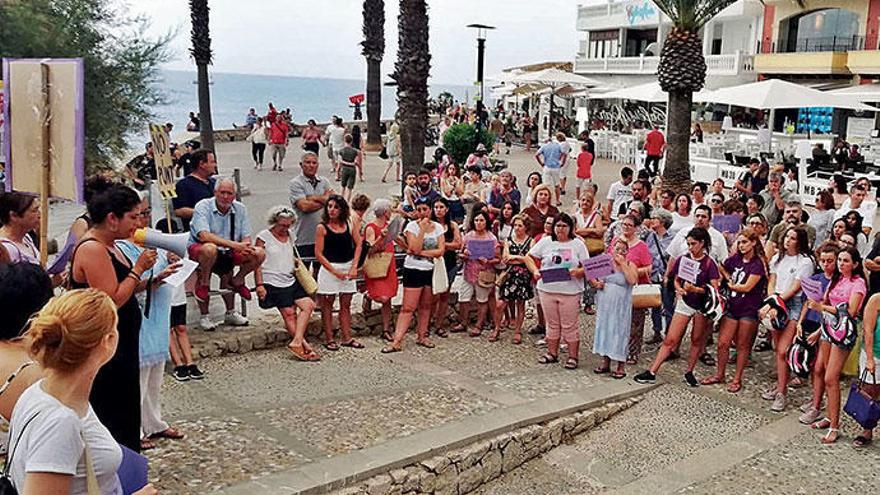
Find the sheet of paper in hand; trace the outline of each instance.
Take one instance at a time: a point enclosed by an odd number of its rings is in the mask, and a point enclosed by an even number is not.
[[[477,239],[471,239],[473,240],[468,240],[467,245],[468,254],[470,259],[481,259],[479,258],[491,259],[495,257],[495,251],[496,241],[489,239],[485,240]]]
[[[571,276],[569,268],[550,268],[540,270],[541,278],[544,283],[565,282],[571,280]]]
[[[700,272],[700,262],[685,256],[682,256],[679,261],[678,277],[692,284],[697,284],[697,277]]]
[[[810,300],[815,301],[821,301],[824,295],[822,289],[822,285],[821,281],[810,278],[805,279],[801,280],[801,287],[804,293]]]

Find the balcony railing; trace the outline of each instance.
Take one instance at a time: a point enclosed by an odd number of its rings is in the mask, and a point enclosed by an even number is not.
[[[838,51],[840,52],[862,50],[865,46],[865,36],[835,36],[831,37],[808,38],[800,41],[791,46],[788,42],[772,42],[769,53],[788,53],[811,52],[829,52]],[[762,47],[760,42],[758,42],[758,53],[763,53]]]
[[[632,74],[656,74],[659,63],[659,57],[626,57],[595,59],[579,57],[575,60],[574,70],[578,73]],[[738,53],[719,55],[706,55],[707,75],[737,75],[743,73],[754,72],[754,56]]]

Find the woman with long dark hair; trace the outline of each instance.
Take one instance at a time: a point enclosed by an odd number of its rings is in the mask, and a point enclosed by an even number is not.
[[[431,220],[441,225],[443,229],[443,236],[445,241],[443,257],[447,273],[448,286],[446,291],[434,295],[435,310],[432,314],[434,323],[434,332],[438,337],[445,338],[449,335],[444,327],[448,311],[450,293],[453,282],[458,272],[458,252],[462,246],[462,236],[459,225],[450,218],[449,211],[449,202],[443,198],[437,198],[432,207]],[[452,330],[452,332],[465,332],[465,322],[459,322]]]

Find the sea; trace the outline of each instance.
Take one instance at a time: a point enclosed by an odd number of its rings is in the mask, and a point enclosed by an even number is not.
[[[211,74],[211,102],[214,129],[231,129],[234,125],[243,125],[249,108],[254,107],[259,115],[266,115],[270,101],[280,110],[291,108],[294,123],[304,123],[312,118],[319,122],[329,122],[332,115],[338,115],[346,121],[353,119],[353,109],[349,101],[349,96],[366,93],[366,82],[360,80],[239,74],[218,72]],[[166,104],[153,108],[157,123],[172,122],[175,128],[173,135],[185,129],[190,111],[198,113],[196,71],[161,70],[157,85],[167,100]],[[446,91],[452,94],[457,101],[465,101],[474,95],[474,86],[433,84],[428,88],[432,97]],[[383,86],[382,99],[382,119],[391,119],[397,110],[396,87]],[[364,105],[361,110],[366,119],[366,109]]]

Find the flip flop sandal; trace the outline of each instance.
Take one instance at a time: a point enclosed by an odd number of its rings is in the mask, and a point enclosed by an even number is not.
[[[381,336],[382,339],[388,342],[392,342],[393,340],[393,334],[389,331],[387,332],[383,332],[383,334]]]
[[[708,385],[723,384],[724,380],[719,378],[715,376],[708,376],[699,382],[703,385]]]
[[[824,418],[813,424],[810,427],[815,430],[819,430],[823,429],[830,428],[830,421],[828,418]]]
[[[177,430],[177,429],[170,427],[162,431],[149,435],[148,439],[156,439],[160,438],[176,440],[183,439],[186,435]]]
[[[494,332],[488,337],[488,341],[491,342],[495,342],[499,340],[500,338],[500,333],[498,332]]]
[[[338,343],[334,341],[330,341],[330,342],[323,344],[323,345],[328,351],[335,352],[339,350],[340,348]]]
[[[558,363],[558,356],[555,356],[549,353],[547,353],[539,358],[538,362],[541,364],[549,364]]]
[[[738,393],[742,388],[742,383],[740,382],[733,382],[728,386],[727,391],[730,393]]]
[[[564,364],[564,368],[568,370],[576,370],[578,367],[578,360],[572,358],[568,358]]]
[[[388,354],[393,353],[402,352],[402,348],[399,348],[391,346],[387,346],[387,347],[382,348],[380,352],[384,354]]]
[[[155,449],[158,446],[150,440],[148,439],[141,439],[140,442],[140,450],[143,451]]]
[[[468,335],[473,338],[476,338],[481,336],[482,332],[481,330],[477,331],[478,330],[476,330],[468,332]]]
[[[852,443],[853,447],[858,448],[863,448],[872,444],[873,438],[866,437],[861,434],[854,439]]]
[[[308,361],[309,359],[310,353],[301,346],[297,347],[292,346],[288,346],[288,350],[292,353],[293,357],[301,361]]]
[[[345,347],[357,349],[363,349],[365,348],[364,344],[361,343],[355,339],[352,339],[349,341],[341,344],[342,347]]]
[[[415,343],[419,346],[424,347],[430,349],[436,348],[435,344],[428,340],[423,340],[425,341],[418,341]]]
[[[617,371],[610,373],[610,375],[613,379],[622,379],[626,377],[628,375],[624,372],[618,372]]]
[[[712,355],[708,353],[704,353],[704,354],[700,356],[699,360],[704,364],[707,366],[716,366],[716,363],[717,364],[715,359]]]
[[[321,358],[317,353],[312,350],[308,352],[307,357],[307,361],[312,362],[316,362],[321,360]]]
[[[518,334],[515,334],[512,340],[513,345],[517,345],[521,344],[522,341],[522,337],[521,333],[516,333]]]
[[[461,333],[466,331],[466,330],[465,326],[461,324],[457,324],[449,331],[452,333]]]
[[[835,428],[828,428],[827,432],[820,440],[821,444],[828,445],[836,443],[839,438],[839,429]]]
[[[593,373],[599,375],[606,374],[610,373],[610,367],[603,367],[598,367],[593,369]]]

